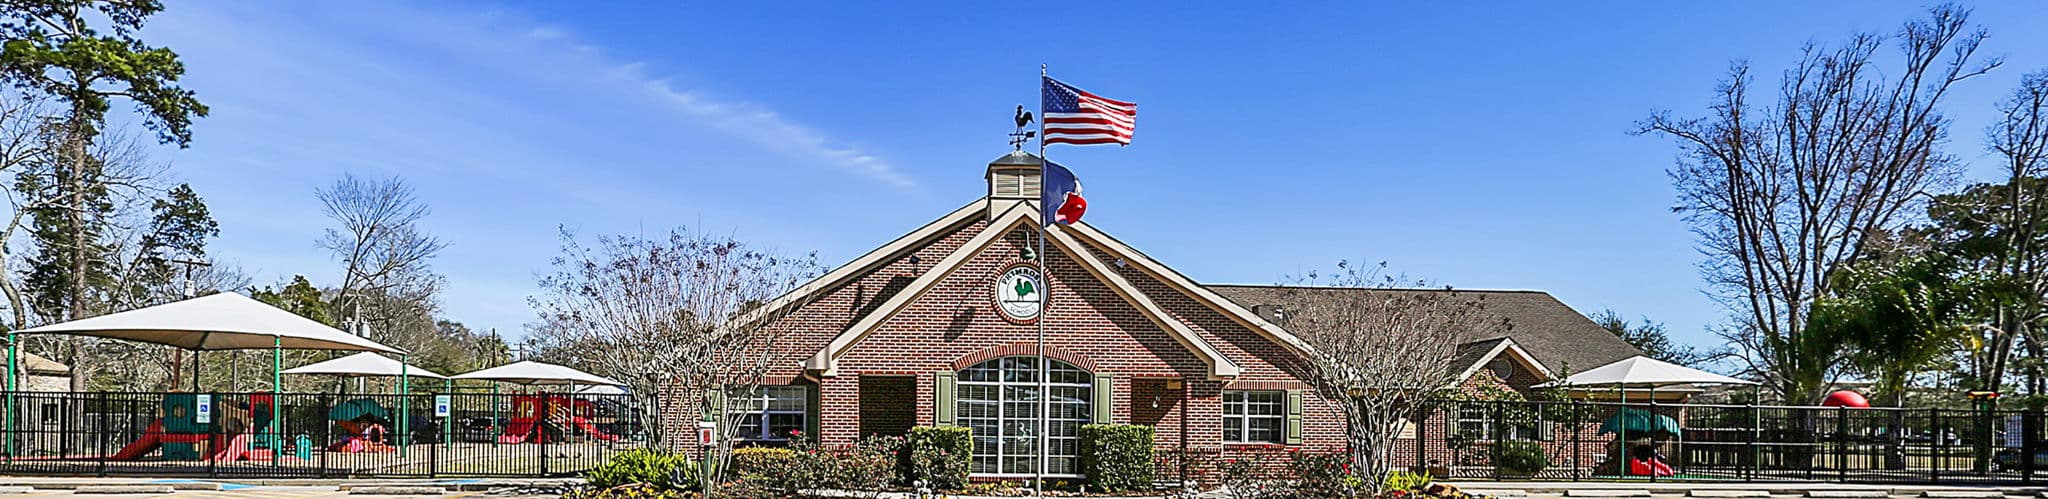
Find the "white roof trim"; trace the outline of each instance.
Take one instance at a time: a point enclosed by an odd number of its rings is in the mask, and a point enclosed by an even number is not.
[[[1530,354],[1516,344],[1512,338],[1502,338],[1500,343],[1496,345],[1484,356],[1476,361],[1457,376],[1453,386],[1468,379],[1497,357],[1504,352],[1511,353],[1510,358],[1518,363],[1542,376],[1544,381],[1555,379],[1555,375],[1539,363],[1535,362]]]
[[[1299,338],[1248,309],[1198,284],[1161,263],[1082,222],[1067,226],[1083,240],[1099,247],[1109,253],[1122,256],[1148,274],[1175,289],[1194,298],[1205,305],[1238,323],[1302,354],[1308,354],[1315,351]]]
[[[1015,203],[1007,207],[987,228],[950,254],[862,319],[838,335],[808,361],[807,369],[832,374],[838,357],[890,318],[928,291],[994,242],[1020,226],[1038,221],[1038,211],[1031,203]],[[1186,326],[1166,312],[1134,286],[1090,253],[1085,245],[1056,229],[1047,232],[1054,247],[1074,258],[1095,277],[1108,283],[1109,287],[1207,364],[1210,378],[1233,378],[1241,372],[1241,368]]]
[[[863,337],[882,322],[891,317],[905,305],[929,290],[933,284],[962,265],[973,255],[1019,224],[1027,221],[1022,210],[1017,209],[1022,203],[1010,205],[981,232],[943,259],[934,263],[932,267],[873,311],[836,336],[815,354],[806,365],[808,370],[819,370],[831,374],[839,354]]]
[[[1108,282],[1113,290],[1142,312],[1157,325],[1169,332],[1184,347],[1194,353],[1210,366],[1209,376],[1213,379],[1234,378],[1240,374],[1241,368],[1231,361],[1185,324],[1165,311],[1119,273],[1112,270],[1088,251],[1086,246],[1068,236],[1065,230],[1049,230],[1048,234],[1061,250],[1077,260],[1098,279]]]
[[[770,301],[767,305],[736,317],[734,324],[749,324],[761,320],[773,311],[784,309],[813,294],[836,287],[848,280],[865,274],[870,268],[882,264],[907,251],[911,251],[959,226],[972,222],[988,207],[983,200],[977,200],[863,255]]]

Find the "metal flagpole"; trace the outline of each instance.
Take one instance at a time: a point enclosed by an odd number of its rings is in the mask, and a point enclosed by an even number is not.
[[[1045,355],[1046,323],[1049,319],[1050,270],[1047,263],[1049,256],[1045,247],[1046,228],[1048,221],[1044,220],[1045,206],[1046,173],[1048,163],[1044,133],[1045,114],[1043,90],[1047,73],[1046,65],[1041,63],[1041,102],[1039,114],[1040,199],[1038,205],[1041,216],[1037,224],[1037,257],[1040,273],[1040,306],[1036,323],[1037,329],[1036,351],[1037,361],[1037,394],[1039,399],[1037,419],[1037,454],[1034,484],[1034,493],[1041,496],[1049,455],[1048,423],[1050,414],[1048,377],[1049,373]]]

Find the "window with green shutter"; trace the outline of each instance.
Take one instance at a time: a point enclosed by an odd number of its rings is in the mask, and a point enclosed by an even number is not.
[[[1223,441],[1227,443],[1285,443],[1287,393],[1279,391],[1224,391],[1223,396]]]

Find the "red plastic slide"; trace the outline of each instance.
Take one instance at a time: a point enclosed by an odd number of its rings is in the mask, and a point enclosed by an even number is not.
[[[1650,476],[1665,477],[1674,475],[1674,470],[1668,465],[1660,460],[1653,459],[1646,461],[1642,459],[1630,459],[1630,474],[1636,476]]]
[[[502,444],[514,444],[525,443],[533,432],[536,422],[530,419],[523,421],[515,418],[507,425],[504,433],[498,438],[498,442]]]
[[[212,459],[218,461],[263,460],[271,459],[272,454],[270,450],[262,449],[252,449],[250,443],[253,437],[252,433],[244,433],[235,436],[218,446],[220,450],[212,454]]]
[[[163,436],[162,423],[160,419],[148,425],[142,437],[136,441],[126,446],[117,453],[109,458],[110,460],[127,461],[138,459],[154,451],[160,444]]]
[[[593,438],[604,441],[616,441],[619,437],[605,433],[591,423],[586,418],[580,417],[570,417],[571,424],[585,432]]]

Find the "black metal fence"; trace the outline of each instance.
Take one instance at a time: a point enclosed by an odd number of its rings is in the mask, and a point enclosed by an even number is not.
[[[623,395],[453,393],[439,395],[211,393],[0,392],[5,400],[0,415],[0,475],[99,476],[128,475],[234,477],[533,477],[572,475],[589,469],[622,451],[645,446],[649,435],[638,425],[640,406]]]
[[[2043,442],[2043,412],[2016,410],[1914,409],[1563,402],[1453,402],[1431,412],[1415,429],[1410,466],[1442,476],[1466,479],[1739,481],[1814,480],[1849,482],[1978,482],[2033,483],[2048,464],[2048,442]]]

